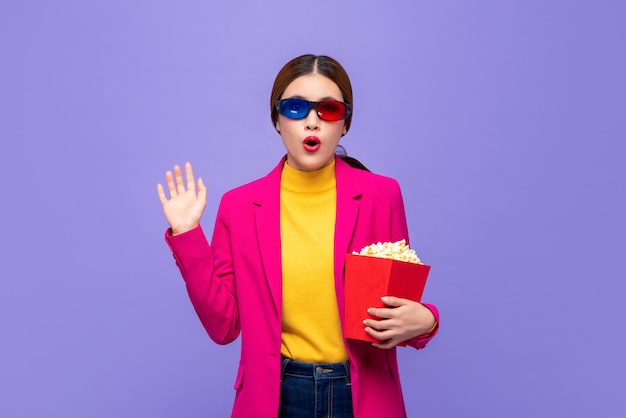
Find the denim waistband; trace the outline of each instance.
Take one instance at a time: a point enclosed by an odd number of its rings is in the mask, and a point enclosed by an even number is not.
[[[336,363],[309,363],[296,361],[283,357],[282,362],[282,371],[281,376],[287,374],[292,376],[309,377],[313,378],[317,380],[324,379],[346,378],[349,382],[350,378],[350,371],[349,362],[347,361]]]

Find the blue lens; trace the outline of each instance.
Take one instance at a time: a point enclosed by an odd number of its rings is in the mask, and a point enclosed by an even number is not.
[[[280,102],[280,113],[284,116],[291,119],[301,119],[305,118],[308,114],[311,108],[310,102],[302,99],[294,98],[286,99]]]

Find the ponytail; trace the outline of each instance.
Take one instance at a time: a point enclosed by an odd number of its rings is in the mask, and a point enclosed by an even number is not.
[[[336,155],[349,165],[352,167],[363,170],[367,171],[371,171],[358,160],[355,158],[348,156],[347,152],[343,146],[339,145],[338,144],[336,151]]]

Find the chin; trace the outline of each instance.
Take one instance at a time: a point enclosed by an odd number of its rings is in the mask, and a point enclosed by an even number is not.
[[[330,159],[316,159],[315,161],[305,162],[299,165],[303,168],[303,169],[309,171],[313,171],[318,170],[326,166],[331,163],[332,159],[328,158]]]
[[[302,158],[295,158],[288,155],[287,160],[292,168],[304,171],[314,171],[322,168],[328,165],[334,159],[334,154],[327,157],[328,158],[317,155],[311,156],[305,156]]]

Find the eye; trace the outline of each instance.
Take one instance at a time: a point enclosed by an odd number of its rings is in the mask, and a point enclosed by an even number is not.
[[[332,113],[338,112],[339,108],[339,104],[336,102],[332,102],[328,101],[330,102],[324,102],[322,103],[318,106],[320,111]]]
[[[293,101],[288,103],[288,109],[293,112],[298,112],[302,110],[303,108],[303,107],[302,103]]]
[[[282,111],[292,115],[300,115],[307,112],[309,108],[309,103],[304,100],[296,98],[292,98],[286,99],[282,102]]]

